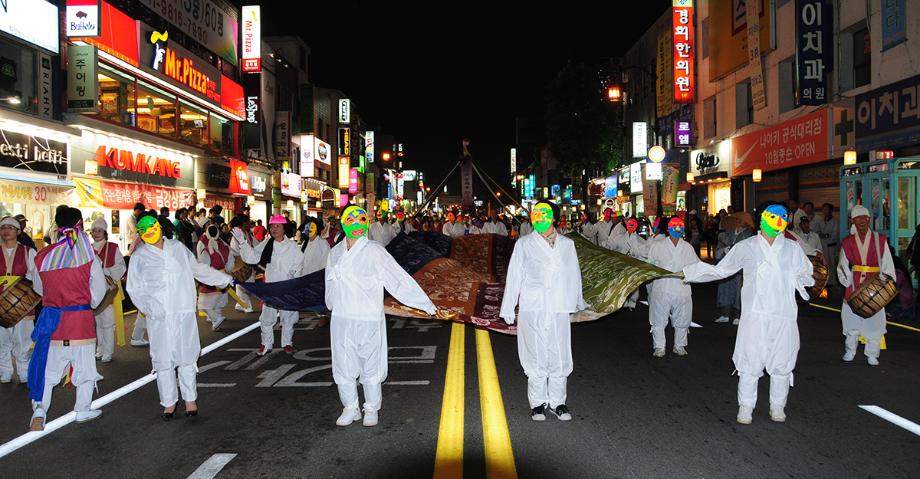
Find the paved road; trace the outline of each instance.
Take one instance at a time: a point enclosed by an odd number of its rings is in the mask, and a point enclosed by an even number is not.
[[[877,405],[920,424],[920,333],[892,329],[879,367],[868,368],[861,353],[852,365],[840,362],[842,339],[834,313],[808,306],[801,307],[800,325],[802,346],[784,425],[771,422],[767,414],[767,379],[761,381],[760,400],[751,426],[736,424],[735,379],[730,358],[736,327],[712,323],[714,287],[695,287],[695,321],[705,326],[691,331],[688,357],[652,358],[645,307],[573,327],[575,370],[569,381],[569,405],[576,419],[565,424],[550,416],[544,424],[531,422],[526,399],[526,381],[518,362],[514,337],[490,334],[506,420],[499,429],[483,427],[483,412],[495,413],[498,396],[480,397],[482,370],[473,329],[460,328],[465,354],[454,358],[465,366],[464,392],[462,476],[485,477],[487,467],[485,442],[503,429],[509,433],[518,477],[805,477],[916,477],[920,437],[860,409],[858,405]],[[295,333],[296,355],[278,353],[259,360],[252,352],[258,347],[258,332],[251,332],[200,359],[200,416],[161,422],[155,386],[151,383],[103,408],[104,416],[91,424],[70,424],[0,459],[6,477],[188,477],[210,459],[219,463],[221,477],[433,477],[452,329],[451,324],[389,318],[390,370],[379,427],[335,427],[334,422],[341,409],[331,377],[328,328],[319,327],[312,315],[304,314]],[[104,395],[150,372],[147,350],[127,347],[116,350],[116,361],[100,366],[99,395]],[[0,385],[0,444],[25,433],[30,413],[24,385]],[[213,333],[203,326],[202,343],[206,345],[254,322],[257,316],[232,314],[223,332]],[[73,392],[56,390],[51,418],[70,412]],[[222,461],[213,455],[232,454]]]

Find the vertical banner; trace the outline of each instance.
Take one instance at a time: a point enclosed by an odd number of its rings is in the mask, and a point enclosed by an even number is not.
[[[465,156],[462,161],[461,168],[461,181],[462,203],[462,208],[464,212],[473,211],[474,207],[473,199],[472,156]]]
[[[280,111],[275,113],[274,141],[274,150],[279,160],[285,161],[291,158],[292,153],[291,148],[291,113],[286,111]],[[311,141],[308,147],[312,155],[313,146]],[[302,176],[313,176],[311,175],[306,175],[301,171]]]
[[[672,58],[673,60],[673,39],[670,32],[661,32],[658,38],[657,47],[656,72],[656,85],[657,117],[664,117],[668,115],[673,111],[674,105],[674,99],[672,87],[673,81]]]
[[[261,135],[262,157],[269,161],[279,160],[280,161],[290,161],[290,156],[282,158],[280,156],[276,158],[274,150],[274,139],[275,107],[276,84],[275,75],[268,69],[257,75],[261,77],[261,94],[262,122]]]
[[[52,80],[52,61],[50,56],[44,53],[39,53],[38,92],[39,101],[38,110],[39,116],[50,121],[53,118],[54,106]]]
[[[676,165],[662,164],[662,175],[661,192],[663,215],[672,215],[676,214],[677,208],[677,203],[679,179],[679,169]]]
[[[67,107],[69,112],[80,113],[98,113],[97,98],[97,57],[95,47],[90,45],[70,45],[68,49],[69,64],[68,73]]]
[[[773,9],[771,0],[708,0],[707,4],[710,22],[708,39],[709,45],[709,81],[714,81],[740,69],[749,61],[748,52],[749,45],[758,46],[761,54],[774,48],[774,41],[772,37]],[[759,41],[749,42],[747,29],[748,25],[748,5],[758,7],[759,17]]]
[[[693,0],[673,0],[672,6],[673,58],[673,67],[674,101],[678,103],[694,103],[694,62],[693,41],[694,37],[693,24]]]
[[[643,178],[643,184],[642,192],[644,207],[644,214],[647,216],[656,216],[658,209],[658,180],[647,180],[647,170],[648,164],[642,164],[640,177]]]
[[[242,24],[241,35],[242,57],[241,70],[244,72],[256,73],[261,71],[261,14],[259,5],[249,5],[247,6],[242,6]]]
[[[375,151],[375,131],[367,131],[365,137],[365,153],[366,163],[370,164],[374,163]]]
[[[648,149],[648,134],[647,132],[648,128],[646,122],[633,122],[632,127],[632,156],[635,158],[643,158],[647,155]]]
[[[828,101],[826,85],[827,72],[833,70],[833,8],[829,0],[796,0],[797,31],[796,63],[797,75],[797,105],[822,105]]]
[[[759,2],[755,2],[748,1],[746,10],[747,16],[748,66],[750,78],[752,101],[755,110],[760,110],[766,107],[766,95],[764,85],[763,68],[761,59],[760,36],[760,10],[762,6]]]
[[[882,44],[882,51],[887,50],[905,41],[906,37],[906,0],[881,0]]]
[[[350,180],[350,159],[347,157],[338,157],[338,181],[337,183],[339,188],[348,188]]]

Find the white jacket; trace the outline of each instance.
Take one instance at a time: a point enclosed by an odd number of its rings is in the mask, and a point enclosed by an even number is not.
[[[505,225],[501,222],[497,222],[493,223],[491,221],[484,224],[483,233],[490,234],[497,234],[503,236],[508,236],[508,231]]]
[[[515,320],[515,307],[519,306],[519,311],[539,311],[551,313],[574,313],[587,307],[582,294],[582,278],[578,259],[573,240],[557,234],[554,247],[550,247],[547,241],[539,234],[529,234],[520,238],[515,244],[508,268],[500,315],[509,324]]]
[[[327,241],[318,236],[310,241],[303,252],[303,261],[301,271],[301,275],[307,275],[325,268],[327,263],[329,253],[331,249]]]
[[[245,263],[254,265],[259,263],[262,254],[269,241],[274,241],[271,258],[265,268],[265,283],[284,281],[299,277],[303,263],[303,255],[298,244],[285,236],[281,242],[276,241],[270,236],[252,248],[246,241],[240,241],[242,233],[235,228],[233,234],[238,243],[241,258]]]
[[[383,293],[385,288],[397,301],[407,306],[422,310],[431,315],[436,314],[436,307],[418,284],[379,243],[362,237],[348,250],[346,239],[333,247],[329,254],[325,271],[325,303],[333,316],[364,321],[384,321]]]
[[[388,223],[373,222],[371,225],[368,232],[368,238],[377,242],[384,246],[388,245],[397,234],[394,227]]]
[[[686,267],[694,264],[700,261],[691,245],[681,238],[676,245],[669,239],[654,242],[649,246],[648,255],[648,262],[663,269],[673,272],[680,272]],[[651,290],[651,294],[687,297],[691,296],[691,287],[678,278],[664,278],[653,281]]]

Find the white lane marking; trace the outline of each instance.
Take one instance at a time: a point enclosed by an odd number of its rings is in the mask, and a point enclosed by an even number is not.
[[[703,328],[703,326],[699,324],[692,321],[691,322],[690,327],[693,328]]]
[[[212,479],[232,460],[238,455],[234,453],[219,453],[213,455],[209,458],[190,475],[187,479]]]
[[[46,424],[44,431],[30,431],[0,446],[0,458],[4,457],[20,448],[29,444],[75,421],[75,412],[72,411]],[[155,380],[155,373],[151,373],[136,380],[129,384],[93,401],[91,405],[91,409],[98,409],[134,391]],[[202,356],[260,327],[260,323],[256,322],[204,348],[201,353]]]
[[[920,436],[920,425],[875,405],[859,405],[858,407],[887,421],[892,423],[913,433],[916,435]]]

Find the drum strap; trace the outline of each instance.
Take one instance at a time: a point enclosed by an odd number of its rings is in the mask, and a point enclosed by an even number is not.
[[[876,266],[872,266],[854,265],[853,270],[854,272],[865,273],[876,273],[880,272],[880,268]]]

